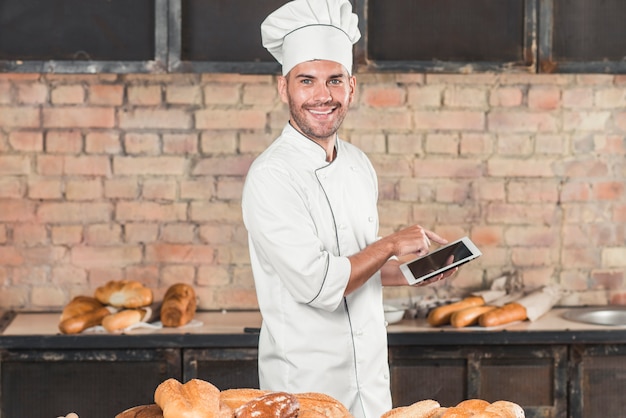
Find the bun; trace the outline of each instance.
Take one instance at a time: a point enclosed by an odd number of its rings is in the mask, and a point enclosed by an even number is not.
[[[69,302],[63,310],[61,314],[59,325],[59,330],[65,334],[77,334],[88,328],[101,324],[103,319],[112,312],[97,300],[93,298],[85,296],[77,296]]]
[[[527,319],[527,313],[525,308],[517,302],[513,302],[483,314],[479,318],[479,324],[484,327],[491,327]]]
[[[298,399],[294,395],[284,392],[271,392],[254,399],[241,406],[234,411],[234,418],[241,418],[273,417],[277,418],[297,418],[300,408]]]
[[[210,383],[199,379],[192,379],[182,385],[177,379],[170,378],[161,383],[156,389],[154,396],[155,402],[162,409],[164,418],[195,418],[218,417],[220,414],[220,390]]]
[[[334,398],[325,394],[313,392],[307,392],[305,393],[300,393],[295,395],[300,404],[300,410],[303,415],[307,411],[315,412],[326,418],[353,418],[352,415],[344,405]]]
[[[164,297],[161,307],[160,315],[163,326],[168,327],[178,327],[186,324],[192,320],[196,311],[196,297],[194,289],[190,286],[180,282],[169,287]]]
[[[381,416],[381,418],[429,418],[436,409],[440,408],[440,404],[436,401],[432,400],[423,400],[414,403],[408,406],[394,408]]]
[[[109,332],[115,332],[120,331],[142,321],[146,316],[148,312],[148,309],[126,309],[107,316],[102,321],[102,326]]]
[[[161,408],[156,404],[152,404],[148,405],[143,405],[130,408],[116,415],[115,418],[164,418]]]
[[[460,328],[469,326],[474,325],[478,323],[478,318],[483,314],[497,308],[495,306],[491,306],[483,305],[484,306],[479,306],[467,308],[454,312],[451,317],[450,322],[452,326],[456,328]]]
[[[254,399],[262,396],[270,392],[258,389],[257,389],[241,388],[243,389],[228,389],[220,392],[220,404],[227,406],[234,411],[238,408]]]
[[[119,281],[109,281],[104,285],[97,288],[95,292],[95,298],[103,304],[121,308],[138,308],[150,305],[153,300],[153,294],[151,290],[138,281],[121,280]]]
[[[461,402],[456,405],[457,408],[461,408],[466,410],[474,414],[484,411],[486,407],[490,405],[488,401],[480,399],[469,399]]]
[[[441,326],[450,323],[451,316],[455,312],[466,308],[485,305],[484,298],[477,296],[469,296],[457,302],[437,307],[430,311],[427,318],[428,323],[433,326]]]

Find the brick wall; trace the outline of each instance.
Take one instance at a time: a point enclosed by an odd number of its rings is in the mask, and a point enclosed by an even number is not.
[[[277,95],[274,77],[209,74],[146,75],[71,75],[1,74],[0,79],[0,307],[21,310],[59,309],[76,294],[88,294],[108,280],[138,279],[154,289],[158,298],[174,281],[194,284],[204,309],[255,308],[256,302],[240,208],[241,189],[249,163],[278,135],[288,115]],[[505,271],[515,271],[527,287],[557,282],[571,292],[571,303],[626,303],[626,188],[626,76],[477,74],[471,75],[359,74],[357,101],[345,122],[341,135],[367,152],[380,175],[381,233],[387,233],[409,223],[419,223],[451,239],[469,234],[485,254],[436,290],[458,294],[484,287]],[[424,294],[434,289],[396,289],[388,295]]]

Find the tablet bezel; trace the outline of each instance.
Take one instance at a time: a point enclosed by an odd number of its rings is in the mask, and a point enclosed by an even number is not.
[[[425,255],[404,263],[399,266],[402,273],[410,285],[418,284],[429,279],[468,262],[477,258],[483,254],[481,252],[477,247],[468,237],[464,237],[447,244]],[[451,246],[457,245],[461,241],[470,252],[470,255],[444,267],[419,277],[415,277],[410,269],[410,265],[414,263],[419,263],[423,262],[437,253],[446,249]]]

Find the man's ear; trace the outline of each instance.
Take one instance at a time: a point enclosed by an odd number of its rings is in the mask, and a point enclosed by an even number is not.
[[[349,103],[351,103],[353,102],[356,91],[356,77],[354,76],[350,76],[349,81],[350,90]]]
[[[287,84],[287,80],[286,77],[282,75],[277,78],[277,86],[278,92],[282,101],[283,102],[288,104]]]

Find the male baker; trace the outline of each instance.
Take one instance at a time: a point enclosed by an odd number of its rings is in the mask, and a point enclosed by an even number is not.
[[[248,231],[251,263],[259,305],[263,320],[259,344],[259,376],[261,389],[294,393],[319,392],[332,396],[344,404],[355,417],[378,418],[392,407],[391,402],[386,332],[381,287],[408,284],[399,269],[398,257],[428,254],[431,241],[441,244],[448,242],[433,232],[414,225],[382,238],[378,236],[378,182],[373,166],[363,152],[336,135],[355,95],[356,80],[352,73],[352,47],[359,38],[358,21],[348,0],[295,0],[286,4],[268,16],[261,26],[263,44],[282,66],[282,75],[277,78],[279,96],[289,107],[290,118],[279,137],[255,160],[248,173],[242,197],[243,220]]]

